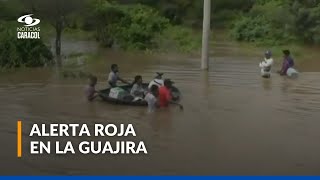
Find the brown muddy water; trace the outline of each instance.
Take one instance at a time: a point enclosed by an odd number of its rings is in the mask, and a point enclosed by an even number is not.
[[[87,67],[87,70],[97,75],[99,79],[98,89],[106,87],[106,74],[111,63],[119,63],[122,77],[130,80],[137,74],[141,74],[146,82],[157,72],[164,72],[166,77],[173,79],[183,95],[182,103],[186,109],[182,112],[173,106],[166,110],[157,111],[153,114],[147,114],[146,108],[110,105],[100,100],[90,103],[83,98],[83,89],[87,80],[79,79],[65,79],[57,77],[55,70],[41,69],[29,69],[0,74],[0,132],[1,146],[0,163],[1,167],[0,174],[57,174],[128,175],[320,175],[320,79],[320,63],[301,63],[298,68],[301,72],[300,78],[293,80],[273,74],[270,80],[260,78],[257,65],[261,57],[242,53],[240,46],[224,43],[216,43],[210,64],[211,68],[209,72],[200,72],[200,58],[170,55],[158,56],[135,55],[116,52],[105,52],[102,59]],[[85,123],[89,125],[96,123],[131,123],[136,127],[137,136],[134,140],[144,140],[150,154],[136,156],[112,155],[52,155],[32,156],[27,154],[29,135],[26,130],[23,135],[23,143],[24,153],[21,159],[16,158],[16,122],[20,118],[25,128],[34,123]],[[74,141],[85,140],[80,138],[73,138]],[[281,59],[276,59],[279,65]],[[278,70],[277,64],[273,70]]]

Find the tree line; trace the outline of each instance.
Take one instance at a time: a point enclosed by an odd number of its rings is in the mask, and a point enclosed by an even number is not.
[[[21,15],[28,13],[33,13],[44,22],[49,23],[55,32],[55,55],[58,65],[61,65],[61,38],[65,28],[80,29],[84,31],[94,32],[95,38],[102,46],[110,48],[117,47],[127,50],[150,50],[164,47],[188,52],[200,47],[200,38],[195,37],[194,33],[201,29],[203,12],[203,0],[163,0],[159,1],[149,0],[33,0],[1,0],[0,5],[0,41],[4,42],[0,47],[0,66],[5,67],[36,66],[42,66],[52,61],[52,57],[45,48],[45,43],[39,40],[31,43],[27,40],[22,43],[37,44],[42,51],[32,50],[39,53],[28,59],[23,55],[18,52],[18,47],[22,42],[16,42],[12,33],[5,29],[9,23]],[[252,42],[261,44],[276,45],[291,43],[320,44],[320,1],[315,0],[212,0],[212,27],[225,30],[234,40]],[[35,64],[27,61],[33,61],[40,58]],[[26,48],[30,46],[20,45]],[[15,59],[14,64],[11,60]]]

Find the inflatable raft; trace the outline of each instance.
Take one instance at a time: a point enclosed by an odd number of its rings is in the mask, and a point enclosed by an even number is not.
[[[99,95],[102,99],[103,100],[109,103],[122,105],[135,106],[147,106],[147,102],[143,100],[135,101],[132,100],[134,99],[133,97],[129,95],[132,87],[132,85],[126,85],[122,86],[117,86],[120,88],[124,90],[128,93],[128,96],[124,98],[121,99],[113,98],[109,96],[110,94],[111,88],[109,88],[99,91]],[[176,102],[179,102],[181,98],[181,94],[178,88],[177,88],[173,86],[171,90],[172,96],[172,100]],[[147,90],[148,86],[148,84],[147,83],[143,83],[143,88]]]

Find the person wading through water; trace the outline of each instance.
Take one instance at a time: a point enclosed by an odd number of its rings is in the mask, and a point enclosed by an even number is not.
[[[271,51],[266,51],[265,54],[264,61],[260,62],[259,66],[261,69],[261,76],[264,78],[270,78],[271,76],[271,70],[274,60],[273,60]]]
[[[184,109],[182,105],[177,103],[172,100],[171,90],[173,82],[169,79],[165,79],[164,82],[164,86],[161,86],[159,89],[159,107],[161,108],[165,108],[169,106],[169,104],[171,104],[178,105],[181,110],[183,110]]]
[[[289,50],[285,50],[283,51],[284,57],[281,70],[280,69],[279,73],[281,76],[285,76],[288,75],[288,70],[291,68],[295,71],[293,68],[294,66],[294,61],[290,54],[291,54]]]

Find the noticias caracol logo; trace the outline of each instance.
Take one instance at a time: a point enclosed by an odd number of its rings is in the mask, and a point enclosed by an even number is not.
[[[40,23],[40,20],[35,18],[30,17],[34,14],[29,14],[27,15],[26,15],[19,17],[17,21],[21,23],[25,23],[27,25],[23,25],[28,27],[30,26],[34,26]]]
[[[36,26],[37,25],[40,23],[40,19],[32,18],[31,16],[34,14],[26,14],[28,15],[24,15],[18,18],[17,21],[24,24],[24,26],[18,27],[17,28],[17,38],[20,39],[40,39],[40,27]]]

